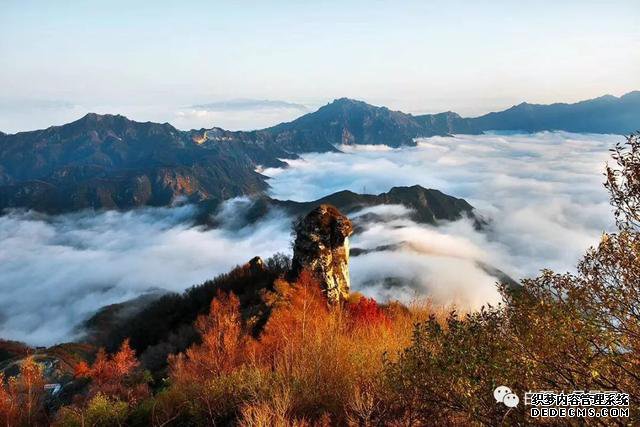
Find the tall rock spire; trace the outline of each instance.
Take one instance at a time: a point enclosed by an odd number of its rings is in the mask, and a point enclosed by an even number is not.
[[[296,238],[291,272],[295,280],[302,270],[309,270],[319,282],[328,299],[332,303],[336,303],[348,297],[350,287],[349,268],[349,249],[348,238],[353,232],[351,221],[334,207],[330,205],[320,205],[295,224]]]

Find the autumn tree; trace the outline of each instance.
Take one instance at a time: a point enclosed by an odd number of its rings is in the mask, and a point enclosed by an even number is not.
[[[625,143],[618,143],[612,151],[612,158],[615,162],[615,166],[607,165],[606,172],[606,181],[605,186],[610,191],[612,205],[615,207],[614,213],[620,229],[635,229],[637,232],[640,228],[640,133],[630,135],[627,139]]]
[[[36,425],[44,423],[46,419],[44,404],[45,399],[43,369],[31,356],[22,361],[18,375],[7,380],[4,375],[0,374],[0,419],[5,426]]]
[[[4,374],[0,372],[0,420],[4,426],[9,426],[15,424],[18,417],[18,406],[10,392],[7,386]]]
[[[243,369],[242,365],[250,359],[251,351],[251,337],[244,331],[238,298],[232,293],[219,292],[211,302],[209,314],[198,317],[195,326],[201,337],[201,343],[194,345],[184,352],[169,358],[170,376],[172,388],[163,398],[182,396],[182,402],[176,402],[174,406],[183,406],[189,408],[201,424],[215,424],[232,416],[246,397],[248,390],[244,385],[259,380],[251,369]],[[176,415],[171,412],[171,407],[165,400],[159,402],[158,415],[162,409],[170,418]]]
[[[139,361],[126,339],[115,354],[108,355],[104,349],[100,349],[91,365],[83,361],[75,366],[75,377],[88,382],[86,392],[75,396],[73,404],[62,408],[57,417],[57,425],[123,425],[128,415],[146,398],[151,394],[148,385],[149,378],[146,373],[140,369]]]
[[[385,371],[389,386],[395,393],[389,404],[391,416],[409,425],[421,425],[426,422],[496,424],[521,424],[527,421],[524,405],[510,411],[492,401],[491,392],[498,385],[508,385],[521,397],[526,390],[618,390],[631,396],[631,418],[621,420],[607,419],[610,424],[636,424],[640,418],[638,397],[640,393],[640,213],[640,145],[637,135],[632,135],[625,144],[618,145],[612,152],[617,166],[607,167],[606,176],[618,229],[615,233],[604,234],[596,247],[589,249],[578,265],[577,274],[560,274],[545,270],[538,278],[524,280],[519,291],[503,289],[504,306],[485,309],[460,319],[453,314],[444,325],[432,319],[418,324],[414,332],[413,342],[397,362],[388,363]],[[590,423],[598,420],[582,419],[575,422]]]
[[[212,300],[209,314],[200,316],[195,324],[201,338],[201,344],[192,346],[184,353],[170,358],[171,375],[174,381],[191,381],[213,377],[232,370],[241,364],[247,354],[248,339],[242,328],[239,299],[232,293],[220,293]]]
[[[99,394],[126,402],[133,405],[148,395],[149,391],[144,373],[139,368],[139,363],[135,354],[129,345],[129,341],[125,340],[115,354],[108,355],[104,349],[99,350],[93,363],[90,367],[86,362],[80,362],[75,369],[76,377],[89,379],[89,398]]]
[[[264,355],[268,355],[271,363],[281,363],[287,370],[294,369],[292,365],[296,355],[305,350],[319,332],[319,328],[324,328],[328,323],[329,307],[320,287],[313,275],[307,271],[302,271],[295,283],[289,283],[283,280],[277,280],[275,284],[275,292],[267,299],[271,309],[270,317],[262,332],[260,340]]]

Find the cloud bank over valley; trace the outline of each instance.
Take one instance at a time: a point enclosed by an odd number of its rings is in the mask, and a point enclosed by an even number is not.
[[[543,267],[564,271],[571,270],[584,250],[597,239],[601,232],[612,227],[608,196],[602,184],[604,167],[609,155],[608,149],[621,140],[621,136],[575,134],[560,132],[542,132],[534,134],[516,134],[460,135],[453,137],[434,137],[420,140],[418,147],[393,149],[383,146],[342,146],[343,153],[311,154],[289,162],[289,169],[268,169],[262,172],[271,177],[271,193],[274,198],[288,198],[299,201],[310,200],[342,189],[375,194],[387,191],[391,186],[417,184],[465,199],[492,221],[486,233],[471,232],[460,224],[451,224],[437,230],[463,236],[481,246],[494,263],[516,277],[535,275]]]
[[[359,229],[351,240],[351,247],[359,249],[351,261],[352,288],[378,298],[409,298],[428,295],[438,304],[455,303],[469,308],[499,301],[494,277],[485,266],[497,268],[516,279],[537,274],[544,267],[562,271],[572,270],[583,251],[596,241],[602,231],[611,228],[608,197],[602,185],[602,172],[610,146],[621,139],[617,136],[541,133],[528,135],[494,135],[437,137],[421,140],[417,147],[394,149],[382,146],[342,147],[343,153],[308,154],[290,162],[287,169],[266,169],[273,198],[307,201],[344,189],[375,194],[387,191],[393,186],[420,184],[469,201],[491,222],[482,233],[474,228],[471,220],[465,219],[435,227],[412,222],[407,209],[401,206],[376,206],[351,215]],[[267,257],[277,252],[291,253],[291,218],[276,210],[251,225],[237,220],[251,202],[244,198],[227,202],[217,215],[222,226],[211,230],[193,225],[195,207],[148,208],[125,212],[79,213],[50,217],[16,210],[0,218],[0,336],[43,346],[73,338],[77,325],[104,305],[124,301],[154,289],[179,291],[204,281],[256,256]]]

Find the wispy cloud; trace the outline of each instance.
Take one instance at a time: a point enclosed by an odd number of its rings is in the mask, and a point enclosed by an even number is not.
[[[212,102],[194,105],[189,108],[199,110],[203,110],[212,112],[223,111],[247,111],[266,110],[291,109],[301,111],[307,111],[307,109],[304,105],[285,101],[275,100],[241,99],[233,99],[229,100]]]
[[[214,126],[234,130],[253,130],[267,127],[297,118],[309,110],[303,105],[285,101],[273,100],[233,99],[232,100],[203,103],[180,109],[177,112],[173,121],[178,128],[209,128]]]

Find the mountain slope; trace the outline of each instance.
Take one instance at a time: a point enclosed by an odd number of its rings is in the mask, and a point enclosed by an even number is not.
[[[335,151],[338,144],[368,144],[411,145],[415,137],[449,133],[461,119],[453,113],[418,117],[347,99],[340,99],[294,121],[263,130],[248,132],[235,132],[218,128],[181,131],[168,124],[134,122],[122,116],[89,114],[75,122],[42,130],[0,136],[0,209],[22,207],[53,213],[90,208],[125,209],[147,205],[157,206],[170,204],[179,196],[193,201],[209,200],[216,202],[232,197],[263,192],[268,187],[264,177],[255,171],[257,166],[283,166],[282,158],[296,158],[298,153]]]
[[[198,222],[214,226],[221,225],[219,221],[224,222],[227,227],[242,228],[264,217],[274,208],[282,210],[292,217],[304,216],[314,209],[321,205],[331,205],[348,215],[369,207],[385,205],[401,205],[410,210],[409,217],[416,222],[435,225],[438,221],[452,221],[465,217],[473,218],[479,227],[483,224],[482,219],[475,216],[473,206],[464,200],[447,195],[437,190],[424,188],[418,185],[408,187],[393,187],[390,191],[376,195],[355,193],[348,190],[339,191],[316,200],[307,202],[285,201],[262,196],[237,204],[234,209],[234,219],[232,226],[226,217],[220,218],[214,213],[218,207],[207,202],[201,204],[201,215]]]
[[[457,114],[450,112],[433,115],[417,116],[370,105],[366,103],[346,98],[342,98],[322,107],[317,111],[303,116],[291,122],[278,125],[263,131],[272,134],[278,142],[295,151],[326,151],[325,147],[327,143],[334,145],[375,144],[383,144],[395,147],[403,145],[415,145],[414,138],[449,134],[463,129],[469,133],[477,133]]]
[[[473,207],[463,199],[456,198],[445,194],[438,190],[428,189],[417,185],[409,187],[394,187],[388,192],[377,195],[358,194],[347,190],[335,193],[311,202],[304,202],[282,201],[272,200],[273,204],[282,208],[295,215],[302,215],[323,204],[329,204],[335,206],[341,211],[348,214],[369,207],[383,205],[401,205],[412,210],[411,218],[418,222],[432,224],[442,220],[452,221],[460,218],[465,215],[473,216]]]
[[[42,130],[7,135],[0,133],[0,208],[28,208],[48,212],[61,212],[89,208],[125,209],[147,205],[168,205],[180,197],[196,202],[207,200],[217,202],[235,196],[262,193],[268,188],[265,178],[255,171],[260,166],[283,166],[281,159],[298,157],[299,153],[337,151],[341,144],[384,144],[394,147],[415,144],[415,138],[437,135],[473,134],[488,130],[518,130],[531,132],[545,130],[626,134],[640,127],[640,92],[632,92],[619,98],[608,96],[572,104],[537,105],[524,103],[504,111],[475,118],[463,118],[452,112],[416,116],[345,98],[341,98],[291,122],[252,132],[228,131],[220,128],[180,131],[167,123],[135,122],[122,116],[89,114],[75,122]]]
[[[168,124],[138,123],[121,116],[89,114],[79,120],[66,125],[33,132],[26,132],[5,136],[0,139],[0,208],[13,207],[27,207],[49,212],[58,212],[89,208],[128,208],[145,205],[168,205],[179,195],[195,200],[226,198],[263,191],[267,187],[262,176],[255,172],[253,161],[248,154],[223,145],[203,147],[189,138],[189,134],[178,130]]]
[[[606,95],[601,97],[572,104],[560,103],[546,105],[522,103],[500,112],[490,113],[480,117],[469,119],[471,126],[482,131],[491,130],[517,130],[531,132],[547,130],[559,130],[573,132],[627,134],[634,132],[640,128],[640,91],[634,91],[620,97]]]

